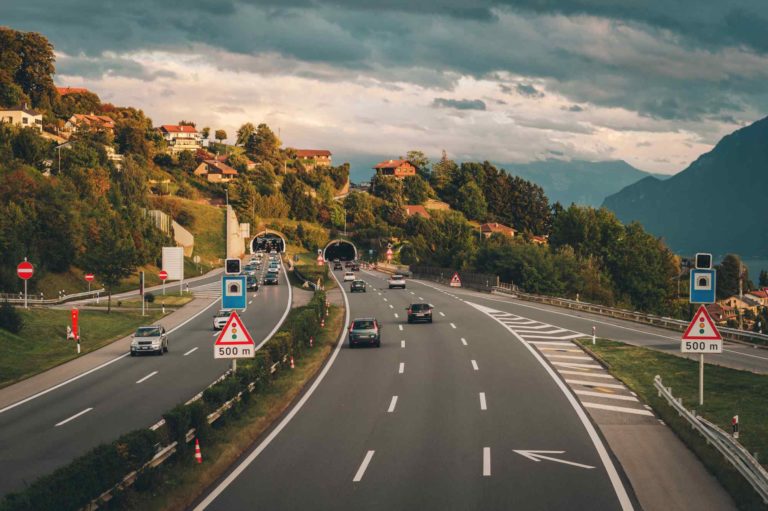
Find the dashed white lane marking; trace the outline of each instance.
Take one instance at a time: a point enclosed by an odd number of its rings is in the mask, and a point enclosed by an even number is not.
[[[405,348],[405,340],[401,340],[401,348]]]
[[[598,392],[591,391],[575,390],[574,392],[578,395],[590,396],[610,399],[628,401],[637,402],[638,400],[631,396],[620,395],[614,394],[609,394]]]
[[[388,410],[388,413],[390,413],[394,412],[398,399],[398,396],[393,396],[390,403]]]
[[[355,475],[352,482],[359,482],[361,481],[368,466],[375,452],[374,450],[369,450]]]
[[[388,300],[386,297],[382,299],[385,300],[383,301],[388,302]]]
[[[90,407],[86,409],[60,422],[56,424],[55,423],[55,427],[58,427],[67,423],[93,410],[93,407]]]
[[[392,309],[395,307],[391,304],[389,304],[389,307]]]
[[[590,381],[578,380],[565,379],[566,382],[570,384],[580,385],[587,386],[597,386],[607,388],[622,389],[626,388],[622,385],[618,384],[610,384],[599,382]]]
[[[457,328],[455,324],[454,323],[450,323],[450,326],[454,329],[456,329]]]
[[[402,362],[400,363],[399,364],[399,368],[398,373],[400,374],[404,373],[404,363]]]
[[[411,291],[410,292],[411,295],[415,295],[415,292]]]
[[[481,410],[487,410],[487,408],[486,397],[484,392],[480,392],[479,394],[480,406]]]
[[[186,356],[192,353],[198,349],[198,347],[195,347],[184,353],[183,357],[184,356]]]
[[[445,314],[441,311],[438,313],[443,317],[445,317]]]
[[[220,333],[221,332],[215,331],[214,331],[212,335],[213,337],[217,337]]]
[[[380,292],[377,293],[379,294],[377,295],[382,296],[382,293]]]
[[[403,331],[403,325],[397,325],[399,326],[399,330],[402,331]]]
[[[617,412],[632,414],[650,416],[654,414],[646,410],[615,406],[595,403],[587,402],[582,402],[583,406],[590,408],[598,409]]]
[[[462,337],[461,340],[462,344],[465,346],[469,345],[468,344],[466,339]]]
[[[562,369],[557,369],[560,374],[578,375],[583,377],[613,379],[613,376],[606,374],[598,374],[587,371],[581,370],[583,371],[578,371]]]
[[[396,318],[400,318],[399,317],[398,313],[394,313],[394,317]]]
[[[253,303],[253,300],[250,300],[249,303],[249,305]]]
[[[418,299],[421,301],[425,300],[422,298],[424,297],[419,296]]]
[[[483,477],[491,477],[491,452],[490,447],[483,447]]]
[[[137,384],[141,383],[147,380],[152,377],[158,373],[158,371],[153,371],[153,372],[140,379],[136,381]]]
[[[475,360],[471,360],[471,363],[474,370],[477,371],[479,370],[477,363]]]

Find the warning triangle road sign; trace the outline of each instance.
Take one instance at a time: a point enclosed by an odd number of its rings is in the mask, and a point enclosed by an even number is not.
[[[215,342],[215,346],[220,346],[247,345],[254,346],[255,344],[253,340],[235,311],[233,311],[230,316],[225,326]]]
[[[450,287],[461,287],[461,281],[458,272],[455,272],[452,277],[450,283]]]
[[[682,340],[722,340],[721,336],[710,316],[706,308],[702,305],[695,314],[693,319],[685,331],[682,337]]]

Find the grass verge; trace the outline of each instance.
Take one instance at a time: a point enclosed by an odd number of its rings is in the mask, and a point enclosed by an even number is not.
[[[332,306],[327,326],[318,337],[315,347],[296,360],[296,369],[279,371],[276,378],[268,388],[253,397],[250,403],[238,416],[215,422],[216,436],[221,440],[211,445],[201,445],[203,464],[196,464],[191,455],[170,460],[155,473],[147,484],[151,485],[151,490],[136,491],[130,489],[121,497],[118,509],[133,510],[185,510],[230,468],[292,404],[306,386],[319,371],[332,351],[342,328],[343,310]]]
[[[653,384],[654,377],[660,374],[665,386],[671,387],[675,397],[680,397],[688,408],[695,408],[697,413],[729,432],[732,415],[740,415],[740,441],[751,453],[757,453],[760,459],[768,459],[768,410],[766,397],[768,393],[768,376],[709,364],[705,364],[705,375],[704,406],[698,406],[698,362],[649,349],[601,339],[595,346],[586,340],[577,341],[606,365],[612,374],[621,380],[656,411],[659,415],[697,456],[730,494],[740,510],[766,509],[760,498],[741,475],[683,419],[659,396]]]
[[[19,334],[12,334],[0,328],[0,388],[49,369],[68,361],[77,358],[76,345],[73,341],[66,341],[66,327],[72,323],[70,310],[35,308],[27,310],[19,309],[24,321],[24,326]],[[109,314],[105,311],[95,310],[80,310],[79,323],[81,331],[81,348],[83,354],[93,351],[129,334],[140,325],[149,324],[163,316],[158,310],[148,312],[146,316],[141,316],[140,311],[114,312]]]
[[[154,301],[145,303],[147,310],[154,309],[160,309],[162,305],[169,307],[180,307],[192,301],[195,298],[191,292],[185,292],[180,296],[177,290],[167,289],[166,295],[162,295],[162,292],[153,292],[154,297]],[[129,298],[113,299],[112,307],[129,308],[141,309],[141,298],[137,296],[134,298]],[[99,304],[91,304],[88,306],[107,308],[106,300],[101,300]]]

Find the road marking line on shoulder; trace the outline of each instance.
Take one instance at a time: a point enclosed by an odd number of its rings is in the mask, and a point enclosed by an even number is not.
[[[479,370],[477,362],[473,359],[472,361],[471,359],[471,363],[474,370],[477,371]]]
[[[359,482],[361,481],[368,466],[375,452],[374,450],[369,450],[354,477],[352,482]]]
[[[468,344],[466,339],[462,337],[461,340],[462,344],[465,346],[469,345]]]
[[[550,359],[555,359],[576,360],[589,361],[594,360],[590,357],[585,356],[563,355],[559,355],[544,353],[544,356]]]
[[[627,388],[623,384],[611,384],[600,382],[589,381],[581,380],[574,380],[565,378],[565,381],[570,384],[580,385],[587,386],[597,386],[606,388],[623,389]]]
[[[541,345],[542,346],[564,346],[571,347],[576,346],[571,342],[546,341],[528,341],[527,340],[528,344],[532,344],[537,346]]]
[[[553,361],[552,364],[558,366],[576,368],[599,369],[604,369],[598,364],[586,364],[570,362],[563,362]]]
[[[487,408],[486,397],[484,392],[480,392],[479,394],[480,406],[481,410],[487,410]]]
[[[396,395],[392,397],[388,410],[388,413],[390,413],[394,412],[398,399],[398,395],[397,397]]]
[[[405,348],[405,340],[401,340],[401,348]]]
[[[445,314],[441,311],[438,313],[443,317],[445,317]]]
[[[491,452],[490,447],[483,447],[483,477],[491,477]]]
[[[403,325],[398,325],[400,331],[403,331]]]
[[[610,394],[592,391],[574,390],[575,393],[579,395],[590,396],[610,399],[627,401],[638,402],[638,401],[635,397],[622,395]]]
[[[614,406],[596,403],[586,402],[582,402],[583,405],[588,408],[598,409],[623,413],[635,414],[638,415],[653,416],[653,413],[649,412],[648,410]]]
[[[89,412],[93,410],[93,407],[90,407],[56,424],[55,425],[54,427],[58,427],[63,425]]]
[[[400,362],[399,365],[398,373],[401,374],[405,373],[404,372],[404,362]]]
[[[450,325],[453,329],[456,329],[457,328],[455,324],[451,322]]]
[[[600,374],[594,373],[587,371],[578,371],[562,369],[558,369],[558,372],[562,374],[577,375],[584,377],[591,377],[598,378],[613,379],[613,376],[609,374]]]
[[[140,379],[135,382],[137,384],[141,383],[147,380],[152,377],[158,373],[158,371],[153,371],[153,372]]]

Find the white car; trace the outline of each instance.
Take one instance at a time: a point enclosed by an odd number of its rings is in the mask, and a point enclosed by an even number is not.
[[[348,272],[345,272],[343,279],[344,282],[356,280],[355,273],[350,271],[346,271]]]
[[[158,355],[163,355],[163,353],[168,352],[168,339],[166,331],[164,327],[159,325],[143,326],[138,328],[136,332],[132,335],[132,339],[130,347],[130,352],[131,356],[135,356],[141,353],[148,352],[152,352]]]
[[[399,274],[393,274],[388,281],[388,285],[389,289],[398,288],[406,289],[406,282],[404,276]]]
[[[220,330],[224,328],[231,314],[231,311],[225,310],[220,310],[213,318],[213,326],[214,330]]]

